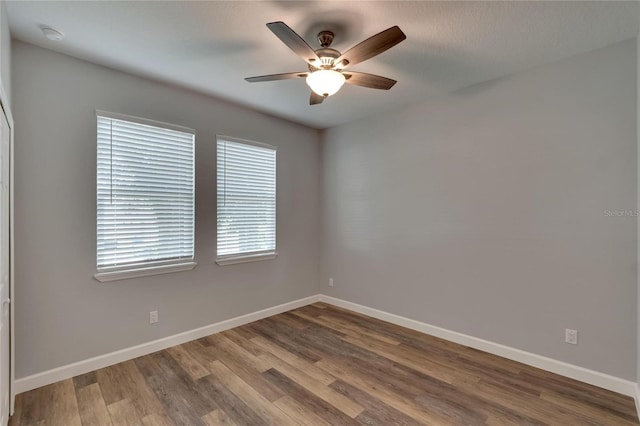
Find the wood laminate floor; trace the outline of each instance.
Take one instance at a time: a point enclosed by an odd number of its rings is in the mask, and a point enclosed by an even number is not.
[[[634,402],[631,398],[472,349],[325,304],[315,304],[18,395],[11,426],[44,425],[252,425],[434,425],[545,425],[638,425]]]

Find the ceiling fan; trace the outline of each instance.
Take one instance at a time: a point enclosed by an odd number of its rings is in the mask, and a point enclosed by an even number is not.
[[[334,94],[346,83],[352,84],[369,88],[388,90],[397,82],[393,79],[365,73],[345,70],[349,66],[365,61],[387,50],[406,39],[406,35],[396,26],[387,29],[361,42],[344,53],[338,51],[330,47],[334,37],[332,31],[321,31],[317,36],[321,49],[314,50],[293,30],[283,22],[278,21],[266,24],[269,29],[286,45],[307,63],[309,71],[294,72],[245,78],[248,82],[260,82],[299,78],[304,78],[311,89],[310,106],[322,103],[325,98]]]

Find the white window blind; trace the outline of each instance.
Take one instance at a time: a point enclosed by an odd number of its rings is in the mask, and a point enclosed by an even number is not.
[[[218,136],[217,142],[217,258],[274,253],[276,248],[276,149],[272,146]]]
[[[195,136],[192,130],[130,117],[122,118],[115,114],[98,112],[97,125],[97,270],[117,270],[177,263],[194,260],[194,146]]]

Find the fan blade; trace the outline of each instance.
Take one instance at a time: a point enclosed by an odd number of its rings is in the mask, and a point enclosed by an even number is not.
[[[319,65],[320,60],[314,50],[293,30],[283,22],[279,21],[266,24],[269,29],[287,46],[306,62],[312,65]]]
[[[295,72],[291,73],[287,73],[268,75],[252,77],[245,78],[246,81],[252,83],[257,82],[261,82],[281,80],[296,78],[304,78],[308,76],[308,72]]]
[[[406,36],[398,26],[394,26],[371,37],[360,43],[349,50],[336,59],[333,63],[338,65],[338,68],[342,68],[362,62],[375,56],[387,50],[406,39]],[[339,65],[343,62],[342,66]]]
[[[310,100],[310,105],[313,105],[320,104],[323,102],[324,98],[323,96],[319,95],[312,91],[311,93]]]
[[[395,80],[380,76],[366,73],[356,72],[343,72],[346,79],[346,83],[375,89],[388,90],[395,85],[396,81]]]

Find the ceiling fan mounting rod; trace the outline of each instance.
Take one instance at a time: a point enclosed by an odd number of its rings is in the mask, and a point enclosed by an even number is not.
[[[334,33],[330,31],[325,30],[318,33],[317,38],[317,39],[323,49],[324,48],[328,47],[331,45],[334,38]]]

